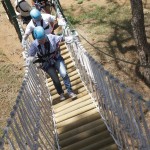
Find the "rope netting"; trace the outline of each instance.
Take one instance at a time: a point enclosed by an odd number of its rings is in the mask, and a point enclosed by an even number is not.
[[[149,112],[150,108],[150,102],[143,99],[142,96],[135,92],[131,89],[127,87],[116,78],[104,69],[102,65],[98,63],[89,55],[80,42],[78,35],[76,31],[71,29],[67,23],[62,27],[64,36],[69,36],[73,38],[72,42],[66,45],[67,49],[71,52],[72,58],[74,59],[76,67],[79,71],[81,79],[86,86],[94,99],[100,114],[112,136],[116,142],[120,149],[143,149],[147,150],[150,149],[150,124],[149,122],[150,116]],[[30,149],[34,150],[39,149],[55,149],[59,149],[59,146],[55,124],[53,117],[52,103],[51,96],[48,89],[46,85],[46,78],[44,73],[34,65],[32,64],[25,69],[25,76],[18,96],[13,110],[10,114],[10,118],[8,119],[6,127],[0,141],[0,148],[4,149],[8,146],[15,150],[18,149]],[[59,1],[55,0],[53,2],[55,6],[57,12],[57,16],[65,20]],[[26,46],[25,58],[27,57],[30,44],[29,40]],[[20,24],[20,30],[23,35],[23,30]],[[5,145],[5,139],[9,143]]]
[[[76,31],[71,31],[70,28],[66,28],[66,34],[72,35],[74,40],[72,44],[66,45],[71,52],[72,56],[75,60],[76,66],[79,70],[82,80],[95,100],[99,109],[100,114],[104,121],[108,129],[115,140],[120,149],[150,149],[150,121],[149,123],[150,117],[150,101],[143,100],[142,96],[126,86],[122,83],[116,78],[104,69],[102,65],[98,63],[89,55],[80,42],[78,37]]]
[[[26,72],[24,80],[18,96],[16,100],[16,104],[13,108],[13,111],[9,114],[12,116],[8,119],[7,124],[7,126],[4,131],[4,133],[2,137],[3,141],[5,136],[12,148],[13,149],[26,149],[28,148],[33,149],[37,149],[38,146],[42,149],[48,148],[49,149],[56,149],[55,146],[55,131],[51,106],[51,98],[49,94],[49,92],[46,86],[45,85],[45,80],[43,77],[43,73],[38,70],[32,65],[30,67],[26,69]]]

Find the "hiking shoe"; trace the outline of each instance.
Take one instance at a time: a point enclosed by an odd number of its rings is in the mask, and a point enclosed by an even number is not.
[[[72,92],[68,94],[70,98],[76,98],[78,96],[74,93]]]
[[[62,94],[64,93],[60,94],[60,99],[61,101],[65,100],[64,94]]]

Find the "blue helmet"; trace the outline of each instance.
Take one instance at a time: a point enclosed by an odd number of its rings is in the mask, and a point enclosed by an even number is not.
[[[43,28],[44,27],[38,26],[36,27],[35,27],[33,32],[34,36],[34,38],[38,40],[43,40],[41,39],[45,38],[45,32]]]
[[[32,19],[39,20],[41,17],[41,12],[40,11],[36,9],[32,9],[30,12],[30,17],[31,15]]]

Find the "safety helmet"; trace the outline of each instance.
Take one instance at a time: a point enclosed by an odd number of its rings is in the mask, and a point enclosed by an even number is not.
[[[33,32],[34,36],[35,39],[40,40],[44,39],[45,37],[45,32],[43,28],[44,27],[38,26],[36,27],[35,27]]]
[[[41,12],[40,11],[36,9],[32,9],[30,12],[30,17],[31,15],[32,19],[39,20],[41,17]]]

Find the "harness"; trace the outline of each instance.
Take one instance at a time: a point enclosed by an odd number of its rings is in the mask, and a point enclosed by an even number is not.
[[[36,3],[40,3],[45,2],[45,3],[49,0],[32,0]]]
[[[49,25],[45,26],[47,27],[43,27],[43,20],[42,18],[40,24],[41,22],[41,26],[42,26],[44,30],[49,29]],[[37,27],[37,26],[36,22],[33,21],[34,26]]]
[[[41,10],[41,8],[43,8],[47,6],[48,2],[48,0],[33,0],[35,4],[40,4],[41,6],[40,7],[38,6],[40,8],[37,8]]]
[[[48,38],[47,37],[48,41],[45,42],[44,46],[47,51],[47,53],[45,54],[42,53],[42,50],[41,45],[38,45],[39,53],[38,51],[37,55],[39,59],[35,60],[34,63],[41,63],[48,62],[52,64],[56,61],[57,57],[56,57],[59,51],[59,49],[55,50],[57,51],[51,52],[50,51],[50,42]]]
[[[17,8],[19,7],[23,12],[30,12],[27,10],[23,10],[20,6],[21,3],[24,2],[25,2],[25,0],[21,0],[21,1],[17,3],[16,8],[17,12],[18,12]]]

